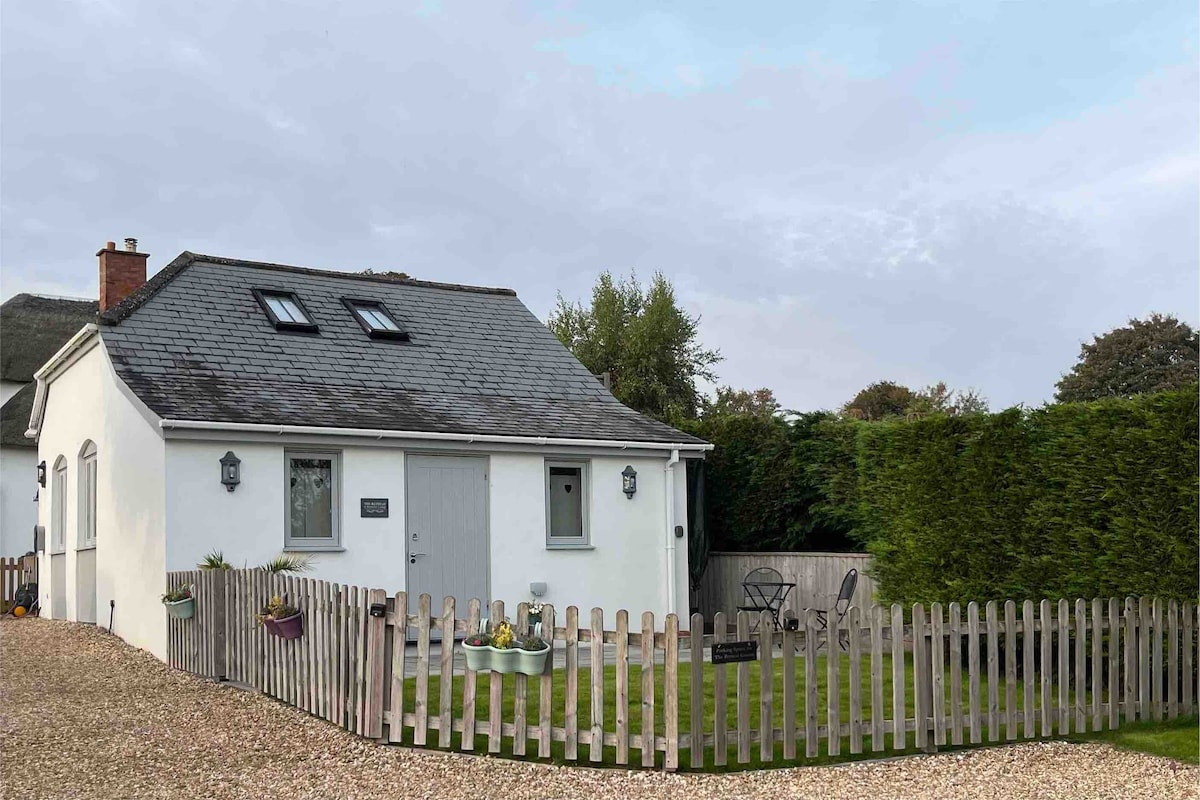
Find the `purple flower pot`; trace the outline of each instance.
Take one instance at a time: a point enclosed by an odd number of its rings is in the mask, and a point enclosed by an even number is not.
[[[268,619],[264,621],[265,626],[270,633],[281,638],[288,639],[298,639],[303,633],[303,621],[302,614],[298,612],[292,616],[276,620],[272,619]]]

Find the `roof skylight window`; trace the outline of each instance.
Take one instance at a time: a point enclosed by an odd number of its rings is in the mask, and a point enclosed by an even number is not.
[[[371,338],[390,339],[405,341],[409,341],[409,335],[402,327],[382,303],[378,301],[343,298],[343,302],[353,315],[355,319]]]
[[[318,332],[318,327],[299,298],[294,292],[254,289],[253,292],[259,303],[267,314],[269,319],[277,330],[312,332]]]

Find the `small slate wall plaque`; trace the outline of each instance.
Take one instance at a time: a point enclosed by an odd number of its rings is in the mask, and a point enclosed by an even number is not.
[[[712,664],[718,664],[754,661],[758,661],[758,641],[734,641],[733,642],[717,643],[712,646]]]
[[[389,498],[360,498],[360,516],[364,518],[385,518],[389,517]]]

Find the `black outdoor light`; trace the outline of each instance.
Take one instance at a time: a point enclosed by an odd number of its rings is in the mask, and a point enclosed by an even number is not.
[[[226,486],[228,492],[233,492],[240,481],[240,459],[236,457],[232,451],[228,451],[220,460],[221,468],[221,483]]]
[[[37,466],[37,482],[42,487],[46,487],[46,463],[43,459]]]
[[[637,490],[637,472],[633,469],[631,465],[627,465],[622,472],[622,482],[623,492],[631,499]]]

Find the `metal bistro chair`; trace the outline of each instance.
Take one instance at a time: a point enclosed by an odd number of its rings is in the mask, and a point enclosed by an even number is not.
[[[760,567],[750,571],[742,582],[744,601],[743,605],[738,606],[738,611],[759,612],[766,611],[770,613],[775,630],[781,629],[780,616],[783,605],[794,584],[785,582],[781,574],[773,568]]]
[[[826,610],[819,610],[815,612],[821,630],[828,631],[830,614],[835,615],[834,625],[838,632],[838,644],[842,650],[848,649],[848,643],[843,641],[841,633],[840,624],[850,608],[852,599],[856,588],[858,574],[856,569],[852,568],[845,574],[836,600],[833,608]]]

